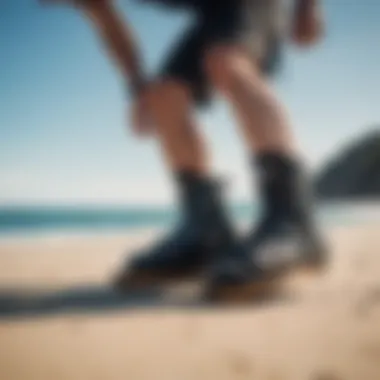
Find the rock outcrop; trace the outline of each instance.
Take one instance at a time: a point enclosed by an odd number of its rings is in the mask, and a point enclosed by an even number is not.
[[[362,138],[355,141],[336,156],[325,165],[317,176],[315,183],[316,194],[319,198],[331,200],[348,199],[380,199],[380,127],[377,127]]]

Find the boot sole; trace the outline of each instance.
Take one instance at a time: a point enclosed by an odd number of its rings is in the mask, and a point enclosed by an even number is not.
[[[122,275],[113,281],[113,285],[116,290],[125,292],[132,289],[156,286],[167,286],[175,284],[184,281],[195,280],[201,277],[201,270],[192,270],[194,271],[182,272],[177,272],[173,271],[169,272],[149,272],[131,273],[126,275]]]
[[[242,284],[230,285],[219,285],[216,287],[211,286],[206,292],[206,299],[215,302],[238,302],[256,299],[268,298],[277,294],[283,289],[286,282],[291,278],[312,278],[322,274],[325,270],[327,266],[327,262],[319,262],[317,263],[308,263],[300,264],[293,268],[273,275],[269,278],[254,281]]]

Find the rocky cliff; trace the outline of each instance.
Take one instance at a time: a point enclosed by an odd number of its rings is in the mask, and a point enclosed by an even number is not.
[[[316,192],[319,197],[325,199],[380,199],[380,126],[355,141],[340,152],[325,165],[317,176],[315,183]]]

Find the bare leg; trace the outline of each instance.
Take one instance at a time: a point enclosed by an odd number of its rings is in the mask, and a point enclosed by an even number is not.
[[[174,173],[179,193],[179,203],[182,214],[182,220],[172,233],[144,252],[139,252],[127,265],[116,279],[115,284],[118,289],[122,291],[136,285],[157,284],[188,278],[195,278],[201,275],[204,269],[220,252],[233,244],[234,234],[224,210],[224,206],[218,186],[208,173],[209,166],[207,154],[203,140],[197,130],[196,125],[192,117],[192,108],[193,100],[187,88],[178,81],[166,80],[148,87],[146,95],[151,117],[155,125],[155,129],[168,167]]]
[[[166,161],[169,167],[172,171],[177,172],[185,171],[200,174],[207,174],[209,167],[209,161],[204,140],[199,130],[193,117],[193,102],[190,93],[186,86],[176,81],[171,81],[167,80],[160,83],[155,84],[148,89],[147,95],[149,104],[149,108]]]
[[[229,100],[238,119],[247,145],[252,152],[258,154],[262,152],[271,151],[292,155],[295,150],[295,146],[287,113],[275,96],[269,85],[262,77],[251,57],[239,48],[229,47],[220,47],[212,50],[207,54],[206,69],[212,82]]]
[[[225,95],[230,102],[241,123],[241,128],[249,149],[252,153],[254,172],[258,174],[259,192],[263,209],[261,217],[244,240],[245,256],[230,256],[235,262],[233,266],[230,259],[215,267],[208,295],[215,298],[256,296],[279,290],[285,278],[289,275],[305,269],[317,272],[323,268],[326,262],[324,245],[314,225],[312,209],[309,200],[309,190],[303,179],[302,165],[298,161],[289,121],[285,111],[247,54],[239,48],[223,47],[212,50],[207,57],[207,72],[215,87]]]

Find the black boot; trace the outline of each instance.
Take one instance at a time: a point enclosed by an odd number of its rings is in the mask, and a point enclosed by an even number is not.
[[[182,221],[175,231],[152,248],[135,256],[128,264],[116,281],[117,289],[126,289],[132,285],[152,285],[175,280],[179,280],[198,276],[220,251],[228,249],[234,240],[234,234],[224,211],[221,196],[221,188],[214,180],[197,176],[190,173],[180,173],[177,179],[180,192],[180,203],[182,207]]]
[[[244,241],[240,255],[234,254],[228,255],[213,267],[211,284],[208,290],[210,296],[216,298],[235,298],[264,295],[275,290],[288,275],[302,269],[314,270],[322,268],[326,261],[324,244],[317,230],[312,207],[311,193],[299,164],[294,160],[274,154],[264,154],[255,161],[255,167],[259,173],[260,190],[262,195],[262,216],[258,224]]]

